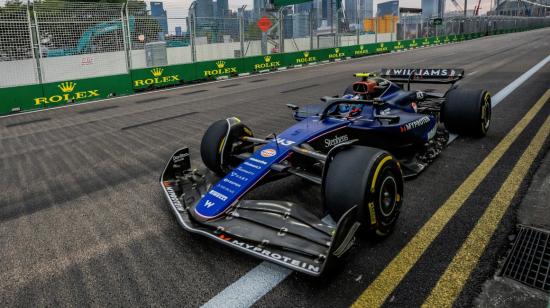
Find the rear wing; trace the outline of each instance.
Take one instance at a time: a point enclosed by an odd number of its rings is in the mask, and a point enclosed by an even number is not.
[[[444,84],[452,84],[460,80],[464,75],[464,69],[396,69],[392,68],[390,69],[382,69],[380,75],[382,77],[394,82],[419,83]]]

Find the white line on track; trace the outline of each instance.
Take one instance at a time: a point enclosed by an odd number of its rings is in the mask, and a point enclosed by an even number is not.
[[[264,261],[221,292],[205,304],[204,307],[246,308],[251,306],[258,300],[270,291],[292,273],[292,271],[284,267]],[[492,106],[493,108],[501,102],[510,94],[549,62],[550,62],[550,54],[548,56],[501,90],[492,97]],[[459,136],[452,134],[449,140],[449,144]]]
[[[202,308],[216,308],[223,307],[244,308],[252,306],[258,300],[288,276],[293,271],[269,262],[263,262],[257,266],[202,306]]]

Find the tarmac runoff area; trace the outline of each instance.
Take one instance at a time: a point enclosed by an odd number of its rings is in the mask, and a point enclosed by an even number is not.
[[[550,29],[483,38],[463,43],[391,54],[238,79],[238,85],[229,87],[235,80],[186,87],[0,119],[0,263],[0,306],[174,306],[197,307],[210,303],[225,307],[274,306],[314,307],[375,306],[472,306],[483,296],[482,289],[498,270],[500,260],[505,256],[517,222],[540,225],[547,210],[533,208],[538,196],[539,178],[547,179],[548,128],[550,64],[541,64],[548,57]],[[285,104],[316,102],[320,96],[341,93],[357,71],[374,71],[384,67],[408,67],[464,68],[467,74],[461,86],[487,88],[494,96],[493,122],[488,136],[482,139],[458,137],[422,175],[406,183],[405,202],[396,230],[383,241],[360,240],[340,270],[325,279],[315,279],[281,269],[184,231],[179,227],[162,196],[158,177],[167,159],[177,148],[190,145],[193,164],[200,164],[199,145],[201,136],[211,122],[230,116],[238,116],[260,136],[279,131],[293,123]],[[297,180],[289,179],[253,192],[250,197],[259,199],[280,198],[312,205],[320,204],[318,188]],[[538,64],[537,68],[516,88],[508,88]]]

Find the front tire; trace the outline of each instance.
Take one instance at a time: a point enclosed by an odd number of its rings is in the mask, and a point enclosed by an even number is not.
[[[200,149],[201,157],[206,167],[218,175],[223,176],[240,162],[236,159],[231,155],[248,151],[252,152],[254,146],[241,141],[242,137],[247,136],[252,137],[253,135],[250,129],[241,123],[239,119],[233,117],[212,123],[203,136]]]
[[[359,205],[357,220],[362,224],[362,233],[368,235],[375,235],[381,237],[387,236],[394,229],[403,201],[403,178],[399,164],[390,154],[382,150],[363,146],[351,146],[336,153],[328,164],[323,187],[326,211],[337,221],[350,209],[355,205]]]
[[[450,132],[462,135],[477,137],[481,137],[485,136],[489,129],[491,118],[491,96],[487,91],[478,89],[463,89],[459,88],[450,90],[446,96],[446,100],[442,108],[442,116],[445,126]]]

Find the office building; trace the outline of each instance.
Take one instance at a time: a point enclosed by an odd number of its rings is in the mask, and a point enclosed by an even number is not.
[[[213,17],[214,15],[214,8],[213,1],[211,0],[196,0],[196,16],[199,17]]]
[[[215,16],[220,17],[227,17],[229,14],[228,0],[217,0],[215,8],[216,8],[216,12]]]
[[[164,34],[168,34],[167,14],[163,7],[163,3],[161,2],[152,1],[151,3],[150,1],[151,12],[151,16],[152,16],[157,20],[160,27],[164,33]]]
[[[399,16],[399,1],[397,0],[391,0],[393,1],[389,1],[377,4],[377,14],[375,14],[379,17],[390,16]]]
[[[264,11],[265,5],[267,0],[254,0],[253,3],[253,12],[254,12],[253,16],[255,19],[259,19],[260,18],[264,15]]]
[[[307,13],[298,13],[292,15],[293,29],[292,33],[294,38],[308,37],[310,34],[309,14]]]
[[[304,13],[308,14],[312,11],[314,6],[313,1],[312,2],[308,2],[294,5],[294,13],[302,14]]]
[[[421,0],[422,17],[425,18],[439,17],[443,17],[444,16],[445,8],[445,0]]]
[[[360,24],[362,24],[363,20],[367,18],[371,18],[373,15],[373,0],[345,0],[345,5],[344,9],[346,20],[350,23],[355,23],[356,17]]]

